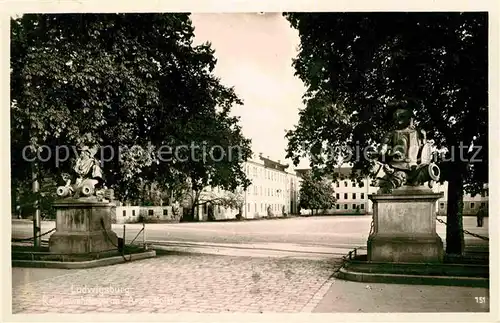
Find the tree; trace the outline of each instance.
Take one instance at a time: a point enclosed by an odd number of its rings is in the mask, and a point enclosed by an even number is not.
[[[447,233],[446,242],[447,253],[462,253],[464,245],[462,226],[462,200],[464,188],[471,193],[482,188],[488,177],[488,49],[488,14],[477,13],[288,13],[284,15],[299,32],[301,42],[299,54],[293,63],[297,75],[307,87],[304,99],[306,107],[301,112],[298,126],[286,134],[289,141],[288,155],[297,164],[302,156],[311,156],[311,165],[315,172],[332,173],[339,156],[346,158],[355,147],[361,151],[380,142],[383,134],[392,127],[385,111],[386,104],[391,100],[408,100],[415,103],[416,124],[425,130],[438,149],[445,147],[449,150],[440,165],[442,172],[441,180],[448,181]],[[373,164],[365,158],[350,159],[358,178],[369,175]]]
[[[224,208],[235,209],[240,212],[244,204],[244,197],[242,193],[240,188],[233,191],[229,191],[218,189],[214,187],[206,187],[201,190],[197,191],[190,189],[186,190],[185,198],[187,199],[184,205],[191,208],[192,210],[196,210],[198,206],[206,207],[220,206]]]
[[[140,188],[151,182],[170,189],[192,177],[195,184],[215,184],[227,187],[246,185],[247,180],[240,167],[250,154],[250,141],[242,136],[238,118],[230,117],[230,107],[242,104],[232,88],[224,87],[212,73],[216,63],[213,50],[208,43],[193,47],[194,30],[188,14],[128,14],[29,14],[11,20],[11,160],[13,185],[26,185],[31,181],[32,165],[38,165],[38,178],[52,177],[57,178],[61,172],[70,172],[73,147],[79,144],[98,144],[102,147],[97,157],[106,161],[103,165],[106,182],[121,200],[136,200],[141,198]],[[214,147],[222,147],[225,152],[232,146],[240,147],[229,159],[226,155],[220,162],[193,157],[188,148],[192,146],[203,146],[206,140],[207,151],[195,153],[196,157],[202,157]],[[40,150],[44,163],[34,154]]]
[[[302,183],[300,189],[300,209],[310,209],[313,216],[315,209],[318,215],[319,210],[328,209],[334,205],[336,200],[334,196],[335,194],[333,187],[330,182],[324,179],[319,179],[315,177],[307,173],[302,176]]]

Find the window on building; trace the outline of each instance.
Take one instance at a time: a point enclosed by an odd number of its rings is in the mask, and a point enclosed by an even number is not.
[[[248,202],[247,207],[248,212],[250,212],[250,202],[249,204]]]
[[[154,212],[151,208],[149,211],[148,209],[148,214],[149,216],[153,216],[154,214]]]
[[[219,214],[221,211],[221,207],[219,204],[217,209],[218,211]]]
[[[485,201],[484,203],[483,201],[481,204],[481,207],[485,207],[486,205]]]
[[[136,210],[132,210],[132,216],[135,216],[136,214]]]
[[[168,216],[168,209],[163,209],[163,214],[164,216]]]
[[[338,180],[336,183],[336,187],[339,187],[340,186]]]
[[[485,191],[482,191],[481,193],[481,197],[485,197],[486,196]]]
[[[356,182],[355,181],[351,181],[351,185],[352,187],[356,187]]]
[[[123,215],[125,218],[126,214],[126,210],[123,210]]]
[[[356,193],[352,193],[352,198],[355,199],[356,199]]]
[[[348,193],[344,193],[344,199],[348,199]]]
[[[347,187],[348,187],[348,185],[347,181],[344,181],[344,186]]]
[[[348,209],[348,204],[344,204],[344,209],[348,210],[346,209]]]
[[[364,209],[364,204],[360,204],[360,209]]]
[[[338,204],[336,204],[336,208],[337,210],[340,209],[340,205]]]
[[[357,205],[355,204],[353,204],[353,210],[356,210],[357,209]]]
[[[338,193],[336,193],[336,199],[339,200],[340,198],[340,194]]]
[[[364,193],[361,193],[361,199],[362,199],[366,198],[364,197]]]
[[[473,209],[474,209],[475,203],[471,202],[470,204],[470,208]]]
[[[444,209],[444,203],[440,203],[440,208],[443,209]]]

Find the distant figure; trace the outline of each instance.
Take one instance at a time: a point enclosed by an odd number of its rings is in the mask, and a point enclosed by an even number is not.
[[[215,221],[216,219],[214,213],[214,208],[212,204],[210,204],[208,205],[207,216],[207,220],[210,221]]]
[[[477,219],[477,227],[482,227],[484,222],[484,218],[486,215],[486,211],[484,206],[480,206],[480,207],[476,215]]]
[[[273,217],[273,215],[274,215],[270,204],[267,209],[267,216],[269,217]]]

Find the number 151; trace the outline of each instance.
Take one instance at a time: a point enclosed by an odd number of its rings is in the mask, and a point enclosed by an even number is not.
[[[486,303],[486,297],[475,297],[476,302],[481,304]]]

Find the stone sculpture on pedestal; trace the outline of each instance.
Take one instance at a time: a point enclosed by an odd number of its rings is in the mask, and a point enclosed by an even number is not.
[[[380,149],[374,156],[384,170],[385,175],[379,179],[380,192],[369,196],[373,203],[373,230],[368,239],[368,261],[397,262],[441,262],[443,257],[443,245],[440,238],[436,233],[435,214],[435,205],[437,200],[442,197],[442,193],[435,193],[431,190],[433,183],[439,180],[440,172],[439,167],[432,162],[432,154],[431,145],[427,141],[425,132],[416,128],[413,122],[413,112],[405,101],[391,104],[396,129],[385,136]],[[428,182],[428,188],[423,185]]]
[[[398,102],[390,105],[394,112],[393,116],[397,130],[388,133],[384,138],[380,149],[374,156],[382,166],[385,173],[384,177],[380,179],[379,184],[382,193],[389,193],[393,190],[405,185],[412,186],[420,186],[427,182],[429,188],[433,188],[433,183],[439,180],[440,174],[439,167],[433,163],[432,145],[427,140],[425,130],[415,128],[413,117],[413,113],[406,103],[402,102]]]
[[[65,185],[57,187],[57,194],[61,199],[53,203],[56,210],[56,232],[49,238],[49,247],[51,252],[63,254],[77,254],[101,252],[116,250],[118,245],[118,238],[111,228],[111,217],[112,211],[115,206],[111,201],[113,197],[113,191],[106,188],[104,184],[103,176],[99,161],[94,156],[98,150],[97,146],[90,148],[86,146],[82,146],[74,167],[75,180],[72,184],[70,174],[62,174]]]

